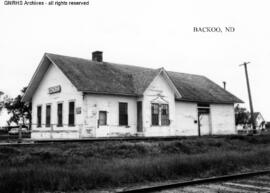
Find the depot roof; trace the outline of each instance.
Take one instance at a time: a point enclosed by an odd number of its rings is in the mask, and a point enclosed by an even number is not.
[[[163,68],[155,69],[141,67],[137,66],[118,64],[107,62],[99,62],[91,60],[48,53],[45,53],[40,64],[37,69],[29,85],[23,98],[24,101],[30,101],[45,73],[51,63],[55,64],[66,76],[77,89],[79,91],[86,93],[133,96],[135,97],[142,96],[144,91],[158,74],[162,71],[167,75],[174,86],[181,95],[176,96],[176,100],[182,101],[186,101],[212,103],[225,103],[229,104],[236,103],[240,103],[244,102],[206,77],[204,76],[184,73],[167,71]]]

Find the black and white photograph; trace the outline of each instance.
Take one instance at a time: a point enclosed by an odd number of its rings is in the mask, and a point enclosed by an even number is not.
[[[146,193],[265,193],[270,192],[270,91],[268,87],[270,80],[270,13],[268,0],[219,0],[62,0],[0,0],[0,193]]]

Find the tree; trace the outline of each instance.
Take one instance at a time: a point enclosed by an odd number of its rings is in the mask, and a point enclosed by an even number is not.
[[[4,92],[0,91],[0,113],[1,111],[4,106],[4,102],[5,101],[1,100],[1,96],[4,95]]]
[[[270,122],[266,122],[265,124],[265,128],[268,129],[270,129]]]
[[[28,87],[24,87],[21,91],[21,94],[14,98],[9,98],[5,99],[4,103],[4,107],[6,108],[8,113],[12,115],[8,121],[8,124],[12,123],[12,122],[18,125],[19,124],[19,120],[21,119],[23,123],[21,124],[26,125],[27,121],[31,126],[31,103],[27,104],[26,103],[22,101],[22,97],[25,92],[27,88]]]
[[[235,121],[236,125],[243,124],[243,125],[251,123],[250,122],[250,113],[246,108],[238,106],[240,105],[238,104],[235,108]]]

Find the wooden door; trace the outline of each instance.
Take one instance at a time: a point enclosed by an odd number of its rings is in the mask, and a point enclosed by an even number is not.
[[[204,135],[210,135],[212,134],[211,129],[211,125],[210,112],[210,108],[206,107],[199,107],[198,110],[198,134],[199,136]]]
[[[200,131],[201,135],[209,135],[211,134],[210,121],[210,115],[208,114],[201,114],[200,117],[200,123],[199,121],[200,125]]]

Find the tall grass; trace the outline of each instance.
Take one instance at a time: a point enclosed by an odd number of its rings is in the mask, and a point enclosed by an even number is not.
[[[0,188],[1,192],[10,192],[14,193],[25,192],[60,191],[85,190],[89,190],[102,187],[122,186],[133,183],[150,182],[180,178],[194,178],[218,175],[222,175],[242,170],[270,166],[270,141],[257,139],[255,143],[249,141],[245,139],[230,139],[226,138],[216,139],[198,139],[182,141],[158,142],[139,142],[133,143],[127,142],[123,142],[87,144],[73,144],[44,146],[40,147],[18,148],[5,147],[0,148]]]

